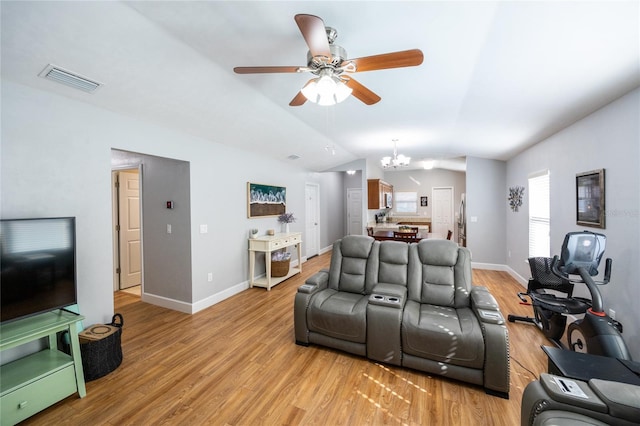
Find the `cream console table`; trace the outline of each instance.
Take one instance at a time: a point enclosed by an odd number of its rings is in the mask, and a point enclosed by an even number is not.
[[[301,243],[301,233],[279,233],[272,236],[267,235],[249,239],[249,281],[250,287],[256,286],[261,287],[265,287],[268,291],[272,287],[294,275],[300,273],[302,270],[301,252],[302,254]],[[284,248],[297,245],[298,267],[289,267],[289,273],[283,277],[271,277],[271,252]],[[265,252],[266,273],[264,277],[255,278],[255,262],[256,252]]]

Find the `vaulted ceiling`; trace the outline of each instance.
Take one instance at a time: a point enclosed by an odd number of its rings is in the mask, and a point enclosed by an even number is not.
[[[640,13],[638,1],[521,1],[471,2],[445,1],[304,2],[182,1],[148,2],[2,2],[2,78],[45,90],[158,125],[173,127],[210,141],[247,149],[320,172],[363,157],[376,162],[393,151],[392,139],[398,139],[398,152],[411,157],[414,167],[421,167],[422,160],[436,159],[442,167],[458,168],[464,155],[505,160],[576,121],[640,85]],[[306,74],[273,74],[239,75],[233,72],[234,66],[306,65],[307,47],[293,18],[298,12],[317,15],[338,32],[337,43],[353,58],[417,48],[425,54],[422,66],[357,73],[356,78],[383,99],[370,107],[353,97],[331,108],[308,103],[292,108],[288,104],[310,77]],[[105,84],[92,95],[37,77],[45,65],[54,64]]]

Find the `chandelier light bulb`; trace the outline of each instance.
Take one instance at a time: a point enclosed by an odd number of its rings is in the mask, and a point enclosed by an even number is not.
[[[397,140],[393,139],[394,144],[393,157],[388,156],[381,158],[381,163],[383,168],[392,168],[405,167],[409,166],[411,158],[403,155],[402,154],[398,155],[397,152]]]

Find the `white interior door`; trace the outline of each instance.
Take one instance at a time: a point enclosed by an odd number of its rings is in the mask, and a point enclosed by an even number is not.
[[[319,246],[320,242],[319,233],[319,185],[317,184],[307,183],[305,187],[305,212],[306,210],[305,237],[303,243],[303,247],[306,247],[306,258],[309,258],[319,254]]]
[[[364,231],[362,219],[362,189],[358,188],[347,188],[347,235],[362,235]]]
[[[120,289],[128,288],[141,284],[141,239],[140,200],[139,173],[136,171],[121,171],[118,173],[119,189],[119,241],[120,257]]]
[[[432,198],[433,202],[432,211],[432,232],[446,239],[446,237],[449,230],[454,231],[454,211],[453,188],[449,187],[434,187],[432,190]]]

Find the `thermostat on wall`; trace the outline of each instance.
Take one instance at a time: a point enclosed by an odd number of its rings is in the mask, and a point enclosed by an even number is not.
[[[166,204],[166,208],[169,209],[173,209],[174,207],[174,202],[172,201],[167,201]]]

